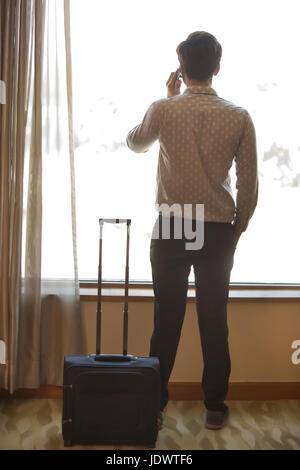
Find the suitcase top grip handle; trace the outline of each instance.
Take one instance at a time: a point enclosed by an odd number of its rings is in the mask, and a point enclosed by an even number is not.
[[[90,355],[93,357],[95,361],[100,362],[128,362],[137,359],[138,358],[132,355],[109,355],[101,354],[99,355]]]
[[[131,219],[112,219],[100,218],[99,221],[100,224],[106,223],[110,223],[115,224],[124,223],[131,224]]]

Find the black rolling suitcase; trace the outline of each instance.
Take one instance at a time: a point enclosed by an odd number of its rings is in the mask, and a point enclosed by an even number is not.
[[[64,359],[62,431],[65,446],[76,444],[141,445],[154,448],[158,433],[157,420],[160,408],[160,374],[159,359],[155,357],[138,357],[127,354],[128,308],[129,258],[129,241],[131,220],[127,219],[100,219],[99,263],[98,274],[98,288],[96,354],[85,356],[67,355]],[[127,224],[127,239],[126,260],[123,344],[123,355],[105,355],[100,353],[101,327],[101,295],[102,273],[102,238],[104,222]]]

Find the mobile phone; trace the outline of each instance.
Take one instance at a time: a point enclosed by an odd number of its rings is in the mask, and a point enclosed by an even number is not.
[[[181,76],[181,74],[180,70],[178,70],[176,79],[179,80],[180,80]]]

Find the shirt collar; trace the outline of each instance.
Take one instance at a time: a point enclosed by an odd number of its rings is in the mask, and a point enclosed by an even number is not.
[[[218,96],[215,90],[210,86],[196,85],[192,86],[188,86],[184,92],[183,94],[206,94]]]

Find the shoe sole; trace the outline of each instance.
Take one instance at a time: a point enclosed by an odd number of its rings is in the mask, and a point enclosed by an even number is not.
[[[229,415],[229,412],[224,418],[223,423],[221,425],[217,425],[207,424],[206,422],[205,426],[207,429],[214,430],[222,429],[226,423],[228,419]]]
[[[222,429],[225,423],[221,424],[223,425],[212,425],[206,424],[205,426],[207,429],[214,430]]]

